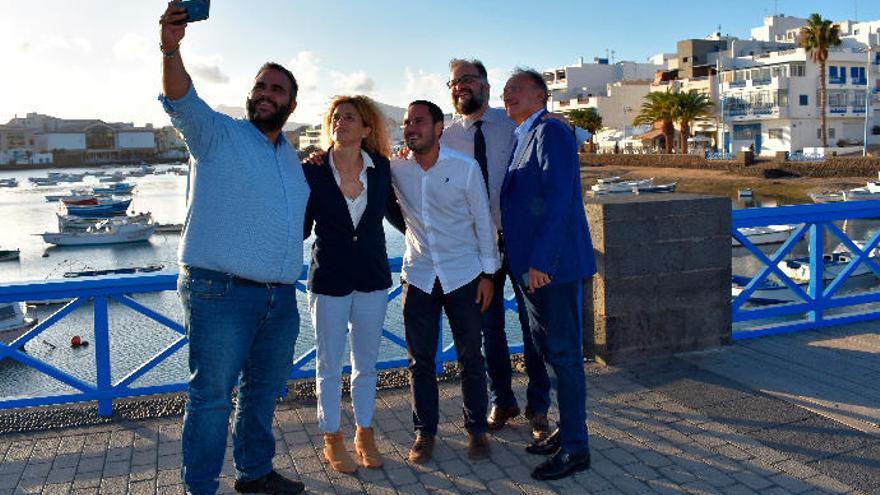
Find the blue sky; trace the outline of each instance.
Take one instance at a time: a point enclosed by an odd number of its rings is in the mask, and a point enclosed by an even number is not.
[[[386,0],[364,1],[214,0],[210,20],[190,25],[182,52],[200,93],[212,105],[242,106],[256,69],[266,59],[289,65],[302,84],[300,105],[292,120],[315,123],[331,95],[343,93],[366,93],[381,101],[401,106],[416,98],[431,98],[448,111],[451,107],[443,82],[448,78],[447,63],[451,57],[479,57],[490,67],[493,96],[497,96],[509,70],[517,65],[543,69],[575,63],[581,57],[588,61],[614,50],[616,59],[641,61],[659,52],[674,52],[676,40],[703,37],[721,26],[721,33],[744,37],[774,11],[804,18],[814,11],[834,20],[851,19],[867,20],[880,19],[880,1],[824,0],[655,1],[550,1],[540,2],[460,0],[437,2]],[[69,118],[91,118],[163,125],[168,122],[155,98],[159,91],[158,17],[167,3],[157,0],[0,0],[0,59],[4,71],[0,81],[0,122],[33,111]]]

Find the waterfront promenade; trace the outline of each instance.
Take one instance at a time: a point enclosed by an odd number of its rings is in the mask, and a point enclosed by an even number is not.
[[[279,405],[276,415],[278,451],[275,461],[280,471],[302,477],[309,493],[406,493],[498,493],[503,495],[554,493],[719,493],[730,494],[849,493],[880,493],[880,330],[873,322],[737,342],[720,349],[678,355],[671,359],[623,367],[587,366],[593,468],[568,479],[552,482],[535,482],[528,473],[541,459],[523,452],[529,429],[522,417],[494,436],[492,459],[473,463],[466,459],[458,382],[453,379],[442,384],[441,424],[435,460],[425,466],[412,466],[404,460],[412,439],[409,393],[406,388],[383,389],[378,396],[376,422],[380,447],[387,457],[384,470],[361,470],[354,477],[331,472],[320,462],[321,440],[315,421],[315,401],[292,394]],[[29,428],[70,416],[92,425],[0,435],[0,495],[24,493],[69,494],[183,494],[178,475],[180,456],[180,397],[163,399],[150,408],[172,415],[153,419],[103,419],[79,407],[64,414],[58,409],[0,414],[2,429]],[[234,493],[231,488],[231,458],[228,454],[220,493]],[[135,416],[139,408],[120,403],[121,416]],[[515,387],[523,402],[524,375],[517,374]],[[344,419],[346,432],[353,431],[350,408]]]

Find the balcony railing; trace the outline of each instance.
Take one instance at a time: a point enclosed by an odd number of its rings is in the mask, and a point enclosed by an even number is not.
[[[729,87],[745,87],[746,85],[746,81],[744,80],[734,80],[736,81],[732,81],[729,83]]]
[[[844,287],[856,270],[863,266],[868,268],[867,277],[880,277],[880,267],[870,255],[880,243],[880,231],[873,232],[860,246],[850,239],[838,225],[848,220],[880,218],[880,201],[854,201],[848,202],[734,210],[732,216],[732,236],[761,264],[755,276],[734,276],[737,287],[742,291],[732,300],[733,339],[742,339],[872,320],[880,318],[880,289],[874,284],[860,288]],[[766,254],[752,243],[739,229],[770,225],[797,225],[788,238],[772,254]],[[780,265],[802,239],[806,241],[809,249],[809,283],[798,282],[789,277]],[[837,241],[851,253],[851,261],[831,278],[827,278],[824,256],[826,238]],[[770,283],[767,278],[772,274],[780,283]],[[753,326],[744,329],[745,322],[755,322]]]
[[[132,295],[176,290],[177,274],[147,274],[139,275],[105,276],[96,278],[0,284],[0,302],[67,300],[71,301],[7,345],[0,342],[0,361],[8,359],[29,367],[66,386],[70,393],[46,392],[41,395],[0,397],[0,410],[4,409],[90,401],[97,401],[99,415],[106,416],[112,414],[112,400],[121,398],[184,391],[187,383],[180,381],[155,385],[139,385],[137,380],[168,361],[188,343],[183,324],[133,299]],[[94,376],[90,379],[63,369],[49,360],[50,355],[43,360],[22,350],[27,343],[40,339],[43,332],[78,309],[86,307],[91,302],[92,306],[94,338]],[[117,353],[110,353],[110,323],[118,320],[116,311],[132,311],[173,332],[173,340],[151,356],[147,356],[123,376],[110,370],[131,367],[131,363],[112,362]],[[317,351],[313,347],[295,358],[290,375],[291,379],[314,377],[314,368],[308,366],[314,363]],[[402,328],[386,329],[381,333],[384,339],[405,356],[405,345]],[[442,370],[442,364],[456,359],[453,343],[443,346],[443,332],[441,332],[437,362],[438,371]],[[408,361],[401,357],[379,361],[377,369],[405,367]],[[401,258],[388,259],[393,272],[400,272]],[[515,299],[505,299],[505,308],[514,313],[517,309]],[[399,286],[389,292],[389,301],[399,298],[403,288]],[[112,316],[108,310],[109,302],[119,303],[120,308],[115,307]],[[522,344],[509,346],[511,352],[522,352]],[[302,279],[295,284],[299,293],[305,293]]]
[[[847,112],[847,107],[845,106],[829,106],[829,112],[833,114],[842,114]]]

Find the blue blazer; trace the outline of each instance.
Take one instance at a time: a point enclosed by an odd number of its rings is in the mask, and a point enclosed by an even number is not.
[[[382,219],[386,216],[396,225],[403,222],[391,185],[390,164],[387,158],[374,154],[369,154],[375,166],[367,169],[367,206],[357,226],[353,225],[344,196],[336,182],[330,164],[328,150],[322,165],[303,164],[303,170],[311,191],[305,215],[304,230],[304,239],[309,237],[313,228],[316,238],[312,247],[312,257],[308,274],[308,289],[315,293],[334,296],[345,296],[356,290],[365,292],[389,288],[392,284]]]
[[[538,117],[523,140],[523,145],[518,154],[512,158],[504,179],[500,199],[503,235],[509,267],[516,279],[522,282],[530,267],[551,275],[551,284],[572,282],[588,278],[596,272],[594,253],[584,208],[577,147],[574,135],[565,124],[554,119],[542,120]]]

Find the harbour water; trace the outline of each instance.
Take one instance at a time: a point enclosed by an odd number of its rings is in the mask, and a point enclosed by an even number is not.
[[[165,272],[177,272],[176,256],[180,234],[155,234],[146,242],[104,246],[52,247],[34,234],[57,231],[57,203],[45,202],[44,194],[63,194],[72,187],[81,187],[83,183],[36,187],[27,182],[28,177],[46,176],[46,169],[0,173],[0,177],[16,177],[20,185],[16,188],[0,188],[0,248],[20,248],[21,260],[0,263],[0,283],[63,278],[63,272],[163,264]],[[114,380],[122,378],[179,337],[175,332],[111,300],[109,307],[109,323],[112,375]],[[26,351],[31,355],[90,383],[95,381],[95,347],[70,348],[70,338],[75,335],[93,343],[92,306],[87,304],[47,329],[27,345]],[[185,216],[186,177],[162,173],[170,166],[158,166],[156,174],[129,178],[136,186],[129,212],[151,212],[157,223],[183,223]],[[63,393],[70,391],[66,386],[36,370],[7,358],[0,363],[0,397],[20,397],[34,394]],[[149,385],[185,381],[187,374],[186,351],[185,347],[161,365],[138,380],[134,385]],[[181,309],[176,293],[170,292],[135,295],[135,300],[177,321],[181,321]],[[297,358],[312,348],[314,341],[305,295],[300,293],[297,301],[302,321],[296,351]],[[386,319],[386,330],[403,336],[400,298],[395,298],[389,304]],[[390,257],[403,256],[403,235],[386,224],[386,237]],[[384,339],[380,351],[380,360],[405,358],[405,350]],[[512,345],[521,343],[518,321],[514,312],[507,312],[508,335]],[[60,305],[36,306],[37,316],[42,319],[59,309]],[[312,239],[308,239],[304,251],[304,263],[308,261]],[[87,176],[85,185],[96,183],[96,178]],[[89,169],[66,169],[65,172],[84,172]],[[444,333],[445,345],[450,342],[448,329]],[[508,286],[506,297],[511,298],[513,293]],[[126,169],[108,168],[107,173]],[[400,283],[394,273],[394,288]]]

